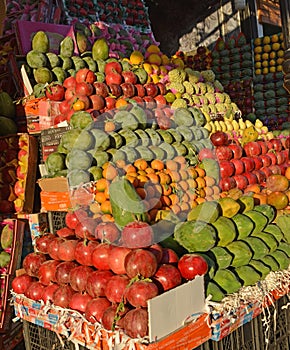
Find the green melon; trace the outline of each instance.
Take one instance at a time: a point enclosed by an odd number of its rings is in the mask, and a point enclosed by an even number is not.
[[[270,253],[276,250],[278,246],[278,243],[275,237],[271,234],[267,232],[261,232],[251,236],[259,238],[268,246],[269,250]]]
[[[246,265],[244,266],[242,266],[235,268],[234,272],[242,282],[243,286],[252,286],[256,284],[260,279],[260,275],[252,266]]]
[[[252,258],[255,259],[260,259],[262,258],[269,253],[270,249],[269,248],[262,239],[259,238],[254,236],[250,236],[245,239],[245,241],[250,247],[253,252],[253,254]]]
[[[252,251],[247,243],[241,240],[238,240],[231,243],[227,246],[228,251],[233,255],[233,259],[230,266],[237,267],[244,265],[247,265],[250,261],[253,255]]]
[[[211,281],[207,284],[206,289],[206,294],[207,298],[210,294],[211,296],[211,300],[215,302],[220,302],[225,296],[224,292],[221,289],[215,282]]]
[[[251,266],[260,274],[261,278],[262,279],[263,279],[269,274],[271,270],[269,266],[266,265],[263,261],[259,260],[252,259],[249,264],[249,266]]]
[[[286,253],[280,250],[277,250],[270,254],[270,255],[275,258],[279,265],[279,267],[281,270],[285,270],[288,269],[290,262],[290,260]]]
[[[273,206],[266,204],[259,204],[254,207],[254,211],[255,210],[260,212],[268,218],[268,223],[270,223],[275,219],[276,215],[276,210]]]
[[[211,224],[215,227],[215,228],[217,232],[218,241],[217,245],[223,247],[235,240],[235,239],[237,235],[237,231],[235,225],[231,219],[223,216],[220,216],[216,221]]]
[[[225,268],[229,267],[233,259],[233,257],[232,255],[226,248],[217,246],[211,249],[210,252],[213,256],[219,268]]]
[[[251,218],[255,225],[252,233],[254,234],[255,233],[261,232],[266,226],[268,224],[268,220],[266,216],[260,212],[259,212],[255,210],[249,210],[244,213],[244,215],[249,216],[247,217]]]
[[[267,255],[260,260],[267,265],[268,267],[269,265],[270,270],[273,271],[278,271],[280,268],[278,261],[271,255]]]
[[[236,227],[237,233],[237,239],[243,239],[249,236],[254,229],[254,223],[248,216],[239,213],[234,216],[231,219],[234,223]]]
[[[273,235],[277,241],[278,242],[280,242],[283,238],[283,233],[278,225],[271,223],[266,226],[263,231],[269,233]]]
[[[218,286],[224,290],[226,294],[229,294],[237,292],[242,286],[241,282],[239,280],[235,274],[229,270],[225,269],[221,269],[216,272],[216,273],[213,279],[213,280]]]

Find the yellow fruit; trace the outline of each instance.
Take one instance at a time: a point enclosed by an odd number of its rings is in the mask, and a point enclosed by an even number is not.
[[[264,52],[269,53],[272,49],[271,45],[267,44],[265,46],[264,44],[263,50]]]
[[[262,46],[256,46],[254,49],[254,53],[256,54],[257,53],[261,53],[262,51]]]
[[[281,47],[284,51],[285,49],[285,45],[283,41],[281,44]]]
[[[269,54],[267,53],[263,53],[262,56],[262,60],[268,60],[269,56]]]
[[[282,65],[278,65],[276,68],[277,73],[278,72],[282,72],[282,69],[283,71]]]
[[[281,45],[279,44],[281,43],[274,43],[272,44],[272,48],[274,51],[278,51],[279,50]]]
[[[161,67],[160,65],[160,73],[163,77],[164,76],[168,73],[168,71],[166,67],[162,65]]]
[[[262,65],[261,62],[257,62],[256,61],[255,66],[256,69],[261,68]]]
[[[175,94],[176,98],[182,98],[182,94],[180,92],[176,92]]]
[[[276,71],[276,67],[275,66],[271,66],[269,69],[270,74],[271,73],[275,73]]]
[[[277,43],[279,40],[279,38],[278,34],[274,34],[273,36],[272,34],[271,41],[273,43]]]
[[[281,65],[284,61],[284,58],[281,57],[277,59],[276,62],[277,65]]]
[[[263,74],[268,74],[269,73],[269,69],[266,67],[264,67],[262,71]]]
[[[276,60],[273,59],[269,61],[269,65],[271,66],[275,66],[276,64]]]
[[[255,57],[254,58],[256,62],[259,61],[261,61],[262,57],[261,54],[255,54]]]
[[[269,44],[271,42],[271,38],[269,36],[265,36],[265,38],[264,36],[262,41],[264,45],[267,44]]]
[[[153,73],[154,73],[158,74],[160,71],[160,67],[156,64],[151,64],[152,70],[153,68]]]
[[[151,77],[154,84],[155,82],[155,84],[159,82],[160,79],[158,75],[156,74],[152,74]]]
[[[269,55],[269,58],[272,59],[276,58],[276,52],[275,51],[271,51]]]
[[[145,50],[149,53],[159,53],[160,51],[159,47],[156,45],[152,44]]]
[[[166,100],[168,103],[172,103],[176,98],[176,97],[172,92],[168,92],[168,94],[167,92],[165,96],[164,96]]]
[[[260,46],[262,43],[262,39],[260,38],[255,38],[254,41],[254,45],[256,46]]]
[[[284,50],[280,50],[277,52],[277,56],[280,57],[284,57]]]
[[[162,61],[161,62],[161,57],[156,53],[151,53],[147,58],[147,62],[152,63],[150,64],[155,64],[159,66],[161,65]]]
[[[262,73],[261,69],[256,69],[255,72],[256,76],[257,75],[263,74]]]
[[[162,65],[166,65],[170,64],[170,60],[167,55],[163,54],[161,55]]]
[[[153,70],[151,64],[147,63],[143,63],[143,68],[147,73],[148,74],[152,74],[153,72]]]
[[[184,68],[184,61],[182,59],[178,58],[173,58],[172,61],[173,64],[181,68]]]
[[[262,63],[262,67],[268,67],[269,63],[267,60],[263,60]]]
[[[144,59],[144,57],[142,53],[140,51],[136,50],[132,52],[130,56],[130,62],[135,65],[137,65],[141,63]]]

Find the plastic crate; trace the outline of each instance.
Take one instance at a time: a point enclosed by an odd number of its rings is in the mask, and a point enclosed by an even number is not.
[[[56,233],[57,230],[62,228],[66,226],[65,221],[66,212],[64,211],[49,211],[48,214],[49,229],[51,233]]]
[[[43,327],[27,321],[23,320],[23,329],[25,346],[26,350],[75,350],[75,344],[65,339],[65,337],[58,336],[56,333]],[[83,346],[79,345],[80,350],[86,349]]]

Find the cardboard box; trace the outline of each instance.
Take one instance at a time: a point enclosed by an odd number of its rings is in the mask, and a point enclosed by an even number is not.
[[[24,219],[27,220],[31,237],[32,243],[34,246],[35,240],[35,239],[49,231],[49,225],[47,213],[34,213],[32,214],[18,214],[18,218]]]
[[[92,183],[83,184],[76,188],[70,188],[67,177],[57,177],[53,178],[42,178],[37,181],[41,189],[40,195],[41,203],[41,212],[50,211],[66,211],[71,208],[77,205],[88,205],[94,201],[94,196]]]
[[[70,335],[69,339],[84,346],[96,348],[97,344],[101,343],[102,349],[116,348],[145,350],[170,349],[193,349],[209,339],[211,335],[211,329],[209,323],[209,316],[205,314],[204,281],[203,277],[197,276],[195,280],[186,283],[176,288],[166,292],[150,300],[151,305],[148,309],[149,315],[149,344],[143,344],[137,340],[134,341],[123,333],[122,331],[114,332],[107,331],[97,325],[90,324],[75,312],[70,311],[47,306],[42,303],[30,300],[22,295],[14,294],[14,306],[16,316],[54,331],[67,336]],[[162,319],[161,325],[159,320]]]
[[[65,132],[71,128],[70,126],[64,126],[66,127],[48,128],[50,129],[41,130],[40,138],[42,158],[42,160],[44,163],[48,155],[56,151],[59,144],[62,136]]]

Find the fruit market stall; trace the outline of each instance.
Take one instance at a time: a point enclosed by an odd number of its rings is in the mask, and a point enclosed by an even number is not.
[[[19,103],[27,123],[27,133],[18,135],[13,167],[6,172],[11,178],[5,202],[9,207],[6,214],[26,220],[30,228],[33,250],[24,257],[11,281],[11,298],[17,320],[23,320],[26,346],[35,342],[32,331],[40,331],[39,340],[47,341],[45,348],[50,348],[54,344],[95,349],[170,349],[216,346],[247,323],[260,321],[266,310],[276,308],[279,300],[285,310],[289,291],[290,223],[289,200],[290,178],[288,122],[288,95],[280,83],[283,77],[282,58],[270,64],[265,56],[252,58],[270,45],[267,37],[248,44],[242,33],[226,43],[219,38],[213,50],[201,47],[193,55],[180,52],[171,57],[162,52],[152,34],[117,24],[104,23],[100,17],[93,27],[81,22],[66,25],[67,33],[54,42],[43,28],[34,23],[35,33],[26,45],[21,73],[25,88]],[[266,49],[278,53],[283,40],[278,36],[270,38],[273,48]],[[266,87],[269,72],[258,67],[267,65],[262,60],[267,61],[275,78]],[[258,102],[268,107],[275,102],[275,109],[267,116]],[[281,130],[271,121],[281,117]],[[267,343],[267,331],[261,342]]]

